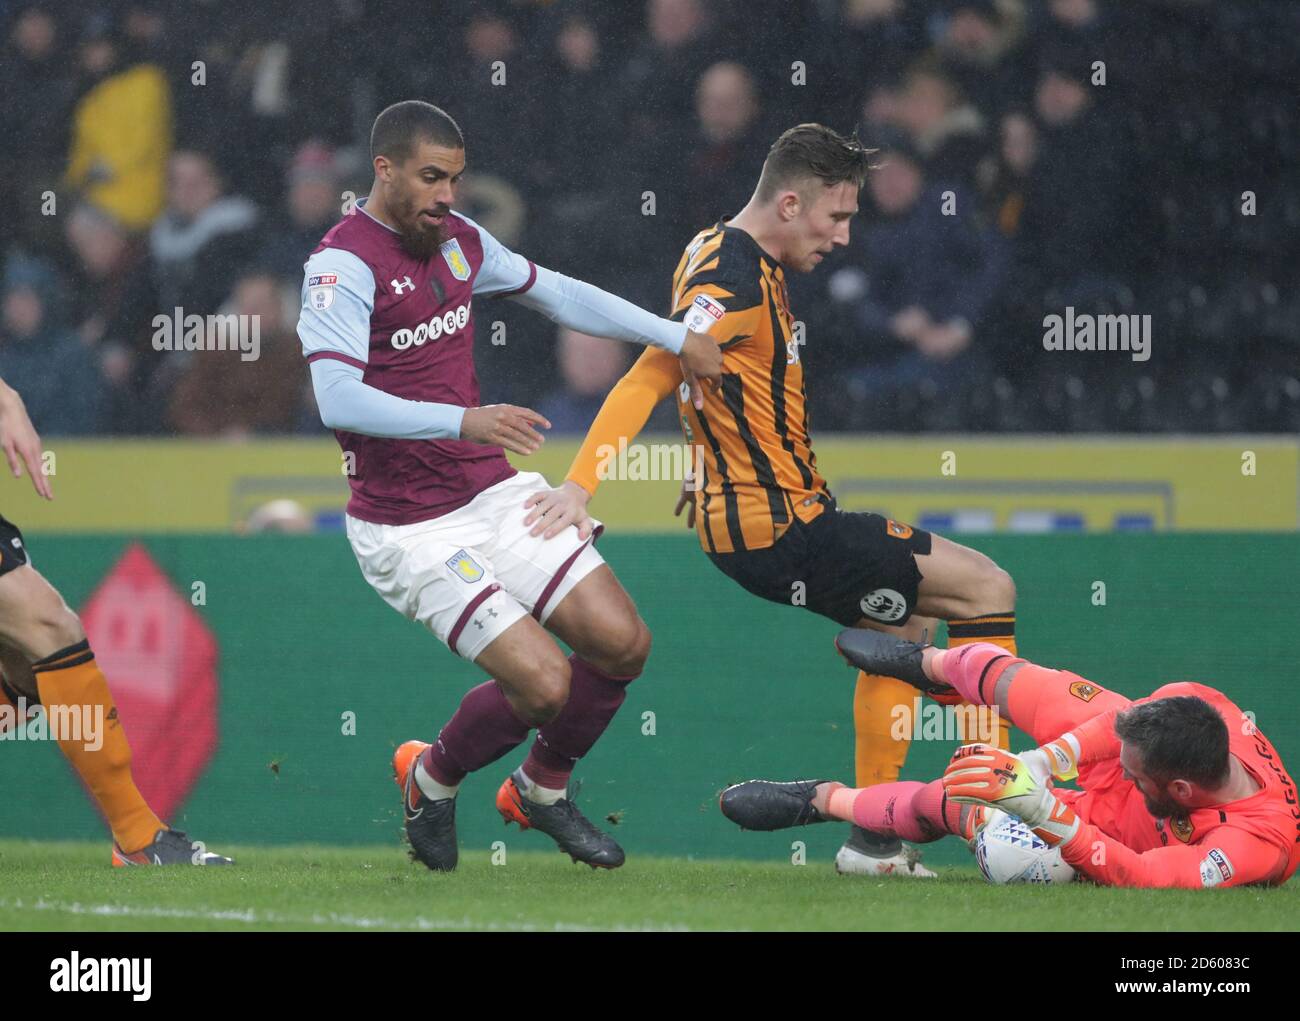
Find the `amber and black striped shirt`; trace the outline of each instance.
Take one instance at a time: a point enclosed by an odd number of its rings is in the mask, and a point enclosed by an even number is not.
[[[696,410],[685,393],[678,392],[678,409],[687,440],[700,446],[705,477],[697,494],[697,524],[704,549],[720,553],[769,547],[783,534],[795,517],[810,522],[829,505],[830,495],[811,448],[803,370],[782,267],[745,232],[720,223],[699,233],[685,250],[673,277],[672,317],[716,338],[724,352],[722,384],[711,392],[706,387],[704,409]]]

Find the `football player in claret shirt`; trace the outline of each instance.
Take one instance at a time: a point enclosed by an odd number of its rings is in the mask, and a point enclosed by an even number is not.
[[[472,351],[476,300],[507,296],[577,331],[660,348],[691,379],[717,380],[722,358],[713,340],[586,284],[536,265],[507,249],[475,222],[451,210],[467,158],[461,130],[445,112],[427,103],[407,100],[381,111],[371,131],[374,182],[369,197],[327,232],[305,265],[299,332],[323,423],[336,431],[352,488],[345,519],[348,538],[366,582],[395,610],[425,626],[454,652],[483,668],[491,678],[470,691],[434,741],[403,743],[394,758],[413,856],[433,870],[456,867],[455,799],[463,778],[515,749],[537,728],[528,756],[498,790],[497,806],[507,821],[543,831],[577,861],[609,869],[623,864],[623,849],[582,815],[567,794],[570,773],[608,725],[649,655],[650,635],[630,599],[592,544],[600,529],[569,528],[553,543],[528,534],[525,500],[546,482],[539,473],[515,471],[502,448],[529,455],[541,445],[545,418],[528,408],[480,404]],[[574,650],[567,657],[548,630]]]
[[[924,690],[954,690],[973,703],[996,707],[1041,745],[1018,756],[983,744],[960,747],[941,779],[853,789],[831,781],[749,782],[729,788],[721,797],[722,812],[745,829],[767,830],[837,818],[922,843],[951,833],[972,841],[992,807],[1018,817],[1080,873],[1101,885],[1196,888],[1283,884],[1300,866],[1300,809],[1296,787],[1272,744],[1242,710],[1217,689],[1186,681],[1166,685],[1134,702],[1073,673],[1037,666],[984,642],[946,651],[878,634],[842,632],[837,642],[847,659],[862,668],[892,674]],[[1078,780],[1079,790],[1053,787],[1052,780]]]
[[[130,746],[109,687],[79,619],[59,593],[31,563],[22,534],[15,525],[0,516],[0,708],[0,734],[27,725],[35,705],[44,709],[53,737],[104,816],[114,837],[111,858],[113,867],[173,865],[223,865],[233,863],[163,823],[151,809],[134,782]],[[0,379],[0,445],[13,475],[19,478],[24,466],[38,495],[47,500],[54,499],[48,478],[41,472],[42,449],[40,439],[17,392]],[[82,724],[73,733],[59,732],[58,721],[89,713],[100,731],[92,737]]]
[[[801,124],[784,132],[771,147],[752,198],[738,214],[700,231],[685,249],[672,280],[672,317],[710,335],[723,352],[722,383],[697,407],[675,359],[661,351],[647,351],[613,389],[591,427],[562,487],[533,497],[547,535],[575,522],[584,533],[592,527],[585,508],[598,487],[602,448],[617,449],[638,435],[658,402],[675,393],[685,440],[696,449],[704,470],[697,492],[684,487],[677,513],[686,508],[704,551],[717,568],[755,596],[786,605],[802,590],[805,608],[847,626],[882,629],[913,639],[935,634],[939,617],[947,622],[948,644],[989,641],[1015,653],[1015,587],[1009,575],[981,553],[915,527],[872,513],[846,512],[838,507],[813,453],[800,344],[787,295],[786,274],[812,272],[835,246],[846,245],[861,186],[871,167],[871,151],[821,124]],[[897,780],[911,741],[893,734],[896,705],[910,705],[915,693],[896,679],[864,672],[858,677],[853,704],[858,785]],[[855,827],[834,862],[840,872],[872,875],[933,876],[900,841]]]

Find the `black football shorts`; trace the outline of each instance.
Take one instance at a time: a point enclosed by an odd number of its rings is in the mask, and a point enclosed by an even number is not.
[[[785,605],[803,606],[844,626],[855,626],[863,617],[889,625],[903,625],[913,613],[922,576],[914,557],[931,553],[931,533],[871,513],[841,511],[833,500],[825,511],[809,524],[797,519],[771,548],[707,554],[721,571],[754,595]]]
[[[0,515],[0,576],[29,563],[29,560],[22,535],[18,527]]]

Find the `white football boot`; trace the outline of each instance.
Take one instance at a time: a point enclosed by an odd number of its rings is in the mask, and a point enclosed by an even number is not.
[[[907,844],[895,844],[899,850],[887,847],[884,854],[872,854],[873,844],[889,843],[854,826],[849,838],[836,854],[835,867],[837,872],[844,875],[895,876],[914,878],[934,878],[938,874],[921,864],[921,851]]]

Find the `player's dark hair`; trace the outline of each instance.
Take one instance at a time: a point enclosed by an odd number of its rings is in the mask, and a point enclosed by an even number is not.
[[[464,148],[464,138],[456,122],[443,110],[431,104],[416,100],[397,102],[383,110],[376,118],[372,129],[370,142],[371,158],[382,155],[399,164],[404,163],[413,153],[418,142],[423,141],[447,148]]]
[[[826,187],[850,181],[861,188],[872,165],[872,157],[878,150],[864,148],[855,133],[852,137],[843,136],[827,126],[814,123],[804,123],[788,129],[773,144],[765,160],[756,192],[759,201],[767,201],[783,189],[794,188],[811,178],[816,178]]]
[[[1227,726],[1218,711],[1203,699],[1191,695],[1158,699],[1134,706],[1117,714],[1114,731],[1120,739],[1137,750],[1145,772],[1162,785],[1180,778],[1213,790],[1225,783],[1229,774],[1229,736]]]

